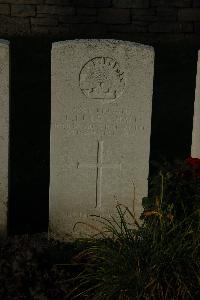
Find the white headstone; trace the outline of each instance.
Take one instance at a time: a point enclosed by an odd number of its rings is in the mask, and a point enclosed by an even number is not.
[[[9,136],[9,42],[4,40],[0,40],[0,236],[6,236],[7,232],[7,216],[8,194],[8,158]]]
[[[149,167],[150,140],[153,82],[154,51],[152,47],[142,45],[130,42],[111,40],[74,40],[54,43],[52,49],[52,96],[51,119],[50,190],[50,204],[49,227],[50,232],[55,238],[64,239],[66,234],[76,235],[73,231],[73,226],[77,221],[90,222],[89,215],[94,214],[107,217],[111,214],[115,214],[117,202],[124,204],[135,213],[138,219],[142,211],[142,197],[147,195],[148,186],[147,182]],[[134,189],[133,182],[135,186],[135,205],[133,197]]]
[[[195,98],[194,107],[193,126],[192,139],[191,156],[194,158],[200,158],[200,52],[199,50],[198,55],[197,70],[196,83]]]

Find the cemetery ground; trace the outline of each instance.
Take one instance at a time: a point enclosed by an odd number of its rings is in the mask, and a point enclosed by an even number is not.
[[[182,163],[178,162],[175,164],[163,163],[156,175],[150,178],[149,191],[149,196],[143,199],[144,212],[140,217],[144,220],[140,225],[135,219],[134,214],[125,207],[119,204],[116,208],[118,212],[119,220],[98,218],[99,222],[104,222],[105,231],[97,230],[98,238],[78,239],[70,243],[66,243],[48,239],[42,234],[10,237],[1,241],[0,264],[0,299],[25,299],[29,300],[34,299],[132,299],[200,299],[200,224],[199,220],[200,198],[200,159],[189,158]],[[127,220],[127,216],[131,217],[132,224]]]

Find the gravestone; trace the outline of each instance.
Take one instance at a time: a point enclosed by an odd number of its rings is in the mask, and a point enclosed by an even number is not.
[[[93,214],[108,217],[116,214],[116,204],[121,203],[134,211],[138,219],[142,211],[142,197],[147,196],[149,163],[153,79],[154,51],[152,47],[130,42],[111,40],[73,40],[53,43],[52,50],[52,101],[51,114],[50,195],[49,232],[57,239],[67,239],[66,234],[79,235],[90,229],[79,224],[73,232],[73,225],[78,221],[90,223],[89,215]]]
[[[198,55],[197,70],[196,81],[195,100],[194,104],[194,108],[193,125],[192,139],[191,156],[195,158],[200,158],[200,52],[199,50]]]
[[[9,42],[4,40],[0,40],[0,236],[6,236],[7,232],[7,216],[8,194],[8,158],[9,136]]]

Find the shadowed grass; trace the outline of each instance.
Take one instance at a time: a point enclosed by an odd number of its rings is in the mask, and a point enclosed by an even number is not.
[[[66,299],[93,299],[97,300],[110,299],[164,299],[200,299],[200,234],[199,209],[194,205],[188,208],[184,205],[189,198],[182,201],[182,215],[177,209],[181,204],[182,190],[176,191],[175,195],[178,199],[177,204],[173,196],[173,190],[167,197],[165,193],[173,183],[177,174],[167,172],[160,172],[158,177],[161,183],[160,187],[155,194],[148,198],[143,199],[144,212],[141,217],[145,220],[140,226],[135,219],[134,214],[126,207],[119,204],[116,206],[118,217],[108,219],[96,216],[97,220],[102,227],[98,231],[97,236],[80,240],[79,242],[85,243],[85,249],[74,256],[73,260],[75,264],[79,264],[83,267],[83,271],[78,274],[72,281],[75,287],[68,295]],[[193,192],[197,192],[199,188],[199,180],[190,182]],[[178,187],[183,186],[176,177]],[[194,199],[193,195],[186,194],[190,196]],[[132,218],[132,223],[129,222],[130,218]]]

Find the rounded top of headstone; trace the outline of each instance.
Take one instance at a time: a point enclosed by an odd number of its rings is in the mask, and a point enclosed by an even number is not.
[[[93,46],[96,44],[101,44],[117,46],[125,46],[135,48],[139,48],[143,50],[148,50],[154,53],[154,48],[151,46],[135,42],[119,40],[109,39],[73,39],[75,40],[70,40],[60,41],[52,43],[52,48],[58,47],[62,47],[66,46],[70,44],[70,45],[74,44],[75,45],[80,44],[84,44],[90,46],[90,45]]]
[[[9,41],[4,39],[0,39],[0,46],[4,45],[3,46],[5,45],[7,46],[11,43]]]

